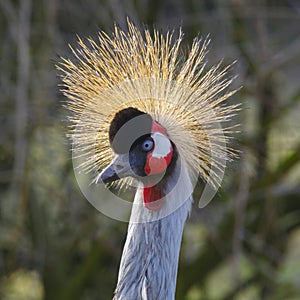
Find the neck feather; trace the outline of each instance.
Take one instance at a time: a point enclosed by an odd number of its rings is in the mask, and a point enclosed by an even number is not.
[[[158,299],[171,300],[175,298],[175,293],[178,263],[179,254],[182,236],[183,228],[191,208],[192,198],[192,185],[186,166],[177,164],[173,173],[182,174],[176,180],[177,184],[174,185],[172,174],[166,183],[166,197],[163,207],[157,211],[152,211],[145,208],[143,204],[143,200],[142,187],[137,190],[132,211],[126,240],[121,261],[117,286],[115,292],[114,300],[125,299]]]

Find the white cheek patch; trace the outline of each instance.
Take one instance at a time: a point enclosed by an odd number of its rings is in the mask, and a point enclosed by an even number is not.
[[[154,150],[151,155],[156,158],[161,158],[165,157],[170,153],[172,148],[170,140],[164,135],[159,132],[154,132],[156,133],[151,134],[152,139],[153,138],[155,146]]]

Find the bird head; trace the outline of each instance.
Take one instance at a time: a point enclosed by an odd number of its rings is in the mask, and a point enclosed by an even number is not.
[[[122,178],[128,177],[132,177],[142,182],[144,186],[143,193],[145,207],[152,210],[159,209],[163,203],[162,198],[162,190],[159,184],[162,179],[166,177],[176,159],[175,151],[176,150],[165,129],[148,114],[141,111],[133,107],[129,107],[117,112],[110,124],[109,131],[109,139],[111,147],[116,155],[110,165],[101,172],[96,180],[96,183],[110,183]]]

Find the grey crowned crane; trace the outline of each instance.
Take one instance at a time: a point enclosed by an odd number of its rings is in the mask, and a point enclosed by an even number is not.
[[[128,31],[123,31],[116,25],[112,36],[100,31],[97,42],[89,38],[86,42],[79,38],[77,50],[72,48],[75,59],[63,59],[57,68],[62,72],[63,90],[68,99],[67,106],[72,124],[71,135],[74,151],[84,157],[83,170],[98,172],[94,182],[111,185],[121,189],[135,185],[136,191],[132,207],[127,236],[121,260],[117,285],[115,290],[114,299],[126,299],[171,300],[175,298],[176,281],[180,248],[184,225],[191,209],[193,189],[198,176],[216,187],[220,185],[221,177],[217,170],[223,170],[225,162],[234,156],[234,151],[225,145],[232,133],[232,126],[228,123],[236,113],[238,105],[224,105],[226,101],[235,91],[227,91],[232,80],[226,77],[229,66],[222,68],[220,64],[207,69],[204,60],[208,42],[195,38],[188,52],[181,52],[181,46],[183,35],[181,30],[176,38],[173,33],[168,32],[164,35],[157,30],[139,29],[128,21]]]

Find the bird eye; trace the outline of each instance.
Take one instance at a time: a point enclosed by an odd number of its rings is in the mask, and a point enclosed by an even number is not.
[[[154,143],[152,139],[148,139],[144,141],[142,145],[142,150],[146,152],[147,152],[153,149]]]

